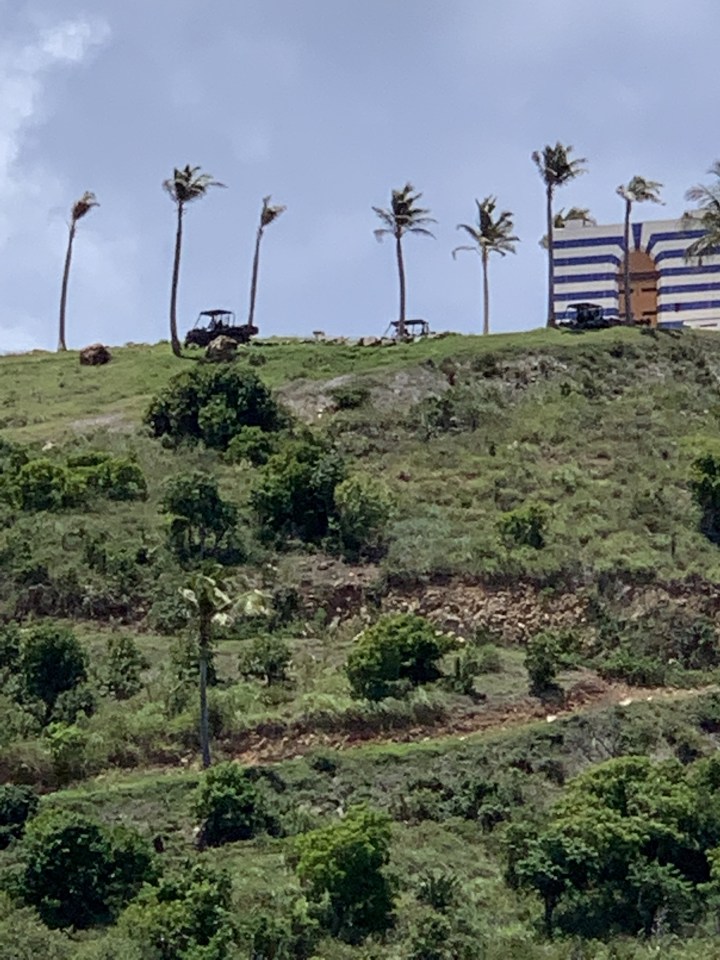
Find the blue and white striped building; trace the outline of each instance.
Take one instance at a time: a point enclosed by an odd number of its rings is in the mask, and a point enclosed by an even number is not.
[[[651,221],[632,224],[630,260],[633,315],[638,319],[653,325],[670,321],[682,321],[687,326],[720,330],[720,256],[707,257],[701,262],[685,260],[685,252],[690,243],[702,236],[703,230],[691,220]],[[623,274],[623,225],[584,225],[579,221],[570,221],[566,226],[554,229],[555,307],[558,321],[571,316],[570,305],[579,302],[591,302],[602,306],[607,316],[624,315]]]

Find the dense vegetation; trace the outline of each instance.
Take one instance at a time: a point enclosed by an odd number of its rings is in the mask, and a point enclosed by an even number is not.
[[[216,960],[227,957],[453,959],[706,957],[717,920],[720,819],[716,750],[720,643],[713,583],[718,575],[720,342],[703,335],[657,336],[630,330],[578,337],[554,332],[482,341],[455,337],[375,349],[320,343],[253,343],[230,365],[180,362],[155,349],[125,348],[104,368],[79,368],[73,354],[0,359],[0,872],[0,957]],[[199,772],[200,746],[206,733],[214,764]]]

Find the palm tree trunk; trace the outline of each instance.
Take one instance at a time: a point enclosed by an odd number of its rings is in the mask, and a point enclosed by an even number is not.
[[[252,327],[254,320],[255,306],[259,267],[260,246],[263,232],[262,226],[260,226],[257,232],[252,271],[250,298],[250,303],[248,319],[248,325]]]
[[[65,332],[66,326],[66,308],[67,294],[72,256],[72,251],[76,228],[76,223],[73,219],[70,226],[62,283],[59,319],[59,332],[58,351],[67,351]]]
[[[183,204],[178,202],[177,207],[178,215],[176,237],[172,278],[170,308],[170,335],[172,352],[177,357],[181,357],[181,347],[177,330],[177,299],[182,242]]]
[[[488,252],[487,248],[483,247],[482,254],[483,284],[483,335],[488,335],[490,331],[489,322],[489,293],[488,270]]]
[[[200,715],[200,737],[203,768],[208,768],[211,764],[211,759],[209,737],[209,721],[207,695],[207,683],[210,636],[210,624],[201,616],[200,624],[199,653]]]
[[[624,228],[624,285],[625,307],[625,321],[629,324],[633,324],[630,282],[630,266],[629,262],[630,242],[631,201],[626,198],[626,204]]]
[[[548,245],[548,304],[547,327],[553,327],[556,325],[554,304],[554,247],[553,224],[553,195],[552,186],[548,184],[546,190],[546,210]]]
[[[398,339],[405,339],[406,335],[406,288],[404,262],[402,249],[401,234],[396,234],[396,253],[399,277],[399,292],[400,296],[397,332]]]

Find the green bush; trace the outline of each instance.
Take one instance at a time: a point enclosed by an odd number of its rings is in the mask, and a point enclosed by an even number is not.
[[[310,901],[321,909],[323,923],[333,935],[355,942],[368,934],[385,931],[392,924],[393,888],[385,872],[390,853],[391,821],[386,815],[361,807],[350,808],[344,819],[327,827],[311,831],[296,839],[299,855],[297,873]]]
[[[393,512],[393,499],[386,485],[381,481],[371,476],[356,474],[339,483],[334,490],[335,515],[333,526],[337,533],[340,549],[348,560],[355,560],[362,556],[377,558],[383,551],[386,530]]]
[[[689,484],[692,495],[702,511],[701,520],[701,531],[712,541],[717,543],[720,539],[720,457],[708,452],[695,459],[692,465]]]
[[[179,561],[200,560],[211,557],[218,559],[222,558],[222,548],[228,546],[230,536],[237,522],[237,507],[223,500],[220,495],[216,478],[201,471],[173,476],[167,483],[162,502],[162,510],[171,516],[169,532],[169,545]]]
[[[22,640],[19,668],[26,694],[41,700],[45,705],[47,719],[51,714],[59,696],[87,679],[87,655],[72,631],[67,628],[49,623],[31,628],[26,632]]]
[[[52,928],[73,926],[80,929],[110,920],[123,904],[133,897],[144,883],[155,876],[153,856],[148,845],[132,832],[119,828],[110,830],[81,815],[65,811],[49,810],[29,822],[21,848],[23,865],[20,883],[20,891],[26,903],[35,907],[43,921]]]
[[[538,505],[530,505],[504,513],[499,522],[499,529],[501,534],[509,543],[519,546],[528,546],[535,549],[542,549],[546,542],[547,515],[545,509]]]
[[[370,389],[367,385],[359,383],[349,383],[331,389],[329,393],[334,405],[337,410],[344,410],[355,409],[365,405],[370,397]]]
[[[95,713],[97,706],[97,697],[94,689],[87,683],[81,682],[71,688],[60,693],[55,702],[52,713],[52,720],[66,724],[74,724],[81,714],[88,718]]]
[[[226,762],[214,766],[205,773],[198,788],[195,803],[195,814],[201,822],[201,840],[209,846],[217,846],[227,843],[249,839],[267,828],[271,821],[265,799],[254,782],[248,777],[245,769],[235,762]]]
[[[229,442],[225,456],[226,460],[231,463],[239,463],[246,460],[254,466],[263,466],[278,448],[277,434],[267,432],[256,426],[243,427]]]
[[[525,659],[525,666],[528,673],[530,684],[530,691],[533,695],[542,696],[557,690],[556,677],[564,653],[562,643],[557,634],[551,631],[546,631],[535,635],[528,641]]]
[[[147,484],[142,470],[132,458],[119,458],[103,451],[91,451],[69,457],[67,462],[70,473],[79,479],[79,483],[109,499],[123,501],[145,499],[147,495]]]
[[[35,791],[30,787],[10,784],[0,785],[0,850],[5,849],[9,844],[11,840],[19,838],[23,834],[26,822],[36,814],[39,801]]]
[[[667,682],[668,672],[668,667],[667,663],[628,648],[622,647],[599,659],[598,670],[603,679],[614,680],[623,680],[632,685],[653,687],[662,686]]]
[[[260,679],[269,685],[286,681],[288,668],[291,660],[291,652],[286,642],[280,637],[266,634],[262,634],[249,641],[245,649],[241,652],[238,664],[240,675],[246,678]]]
[[[142,947],[142,957],[157,960],[223,960],[236,955],[230,952],[237,939],[237,932],[233,919],[232,884],[228,875],[204,863],[188,864],[176,872],[163,877],[156,887],[146,887],[136,901],[126,909],[119,921],[119,930]]]
[[[401,696],[412,687],[437,680],[441,675],[437,663],[450,647],[450,642],[422,617],[409,614],[395,614],[382,617],[359,635],[348,658],[346,669],[353,693],[357,696],[372,700],[378,700],[391,696]]]
[[[255,374],[233,365],[200,365],[191,370],[179,374],[154,398],[145,417],[145,422],[155,437],[168,437],[174,444],[186,440],[204,442],[206,446],[225,450],[232,439],[246,427],[257,427],[265,431],[274,431],[285,425],[287,419],[269,390]]]
[[[64,467],[46,458],[39,458],[30,461],[22,466],[13,480],[11,488],[18,506],[23,510],[32,511],[53,511],[80,504],[85,498],[86,490],[81,478],[73,475]]]
[[[141,653],[133,638],[123,633],[111,635],[107,644],[107,657],[104,674],[104,686],[116,700],[123,700],[128,699],[138,693],[142,688],[141,673],[149,668],[149,661]]]
[[[335,490],[345,477],[345,466],[339,455],[325,443],[314,438],[287,442],[284,448],[270,458],[261,471],[258,482],[250,498],[262,530],[283,537],[295,537],[308,542],[318,542],[328,535],[331,520],[335,515]]]

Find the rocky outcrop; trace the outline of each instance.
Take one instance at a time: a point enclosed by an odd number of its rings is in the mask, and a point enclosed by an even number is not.
[[[81,365],[103,365],[107,363],[113,358],[109,348],[100,343],[96,343],[85,347],[80,352],[79,357]]]
[[[224,335],[220,335],[210,342],[207,346],[205,356],[208,361],[215,362],[227,362],[231,361],[235,358],[238,346],[237,342],[232,338]]]

